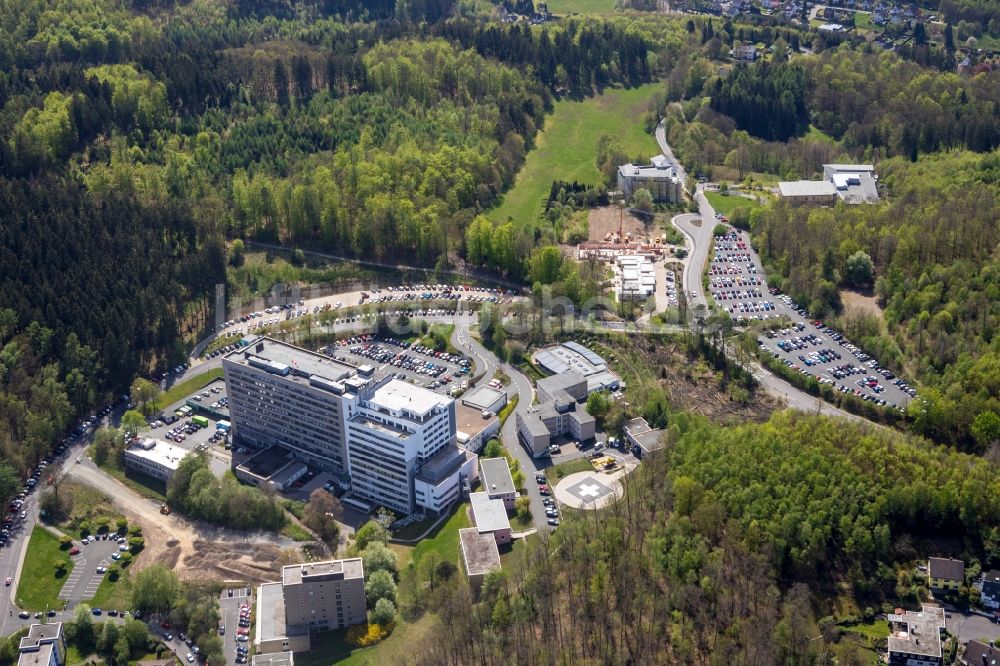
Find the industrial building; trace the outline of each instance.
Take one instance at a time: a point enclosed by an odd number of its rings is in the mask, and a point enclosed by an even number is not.
[[[645,255],[618,255],[616,259],[616,275],[615,292],[619,302],[632,301],[644,301],[654,295],[656,287],[656,277],[653,265]]]
[[[620,378],[609,369],[606,361],[598,354],[578,343],[571,341],[538,350],[533,356],[533,361],[542,369],[550,375],[560,375],[569,371],[573,371],[587,379],[586,394],[604,390],[614,391],[620,387]],[[539,382],[539,388],[543,389],[543,382],[547,382],[548,378]],[[586,395],[576,398],[581,400],[585,399]]]
[[[310,632],[339,629],[366,622],[367,616],[364,571],[361,557],[312,563],[283,566],[281,581],[263,584],[258,587],[255,642],[259,653],[301,652],[311,649]]]
[[[470,493],[470,499],[473,522],[480,534],[491,535],[498,546],[509,544],[512,540],[512,531],[503,501],[498,499],[491,499],[487,492]]]
[[[61,622],[44,624],[32,624],[28,630],[28,634],[20,639],[19,650],[18,666],[63,666],[66,662],[67,645]]]
[[[308,466],[285,448],[276,446],[261,451],[234,468],[235,475],[242,481],[256,485],[262,488],[283,492],[308,472]]]
[[[183,458],[190,453],[188,450],[160,440],[147,438],[135,444],[124,452],[124,460],[126,468],[149,476],[168,483]]]
[[[874,171],[874,165],[850,164],[824,164],[824,179],[834,184],[837,196],[848,204],[871,203],[878,201],[879,197],[877,189],[878,178]]]
[[[879,197],[877,189],[878,178],[872,165],[848,164],[823,164],[824,174],[822,180],[804,180],[778,183],[781,196],[793,205],[834,205],[838,199],[850,204],[871,203],[878,201]]]
[[[799,181],[779,182],[779,190],[781,197],[793,205],[834,205],[837,200],[837,194],[835,186],[831,182],[827,181],[797,180]]]
[[[941,632],[945,627],[945,616],[943,608],[923,605],[920,612],[907,611],[897,608],[897,613],[888,615],[888,621],[890,625],[890,634],[888,638],[888,663],[892,666],[940,666],[943,662],[942,655]]]
[[[352,496],[408,515],[422,509],[440,513],[467,492],[477,475],[476,456],[468,449],[457,446],[456,401],[426,388],[418,387],[387,375],[378,376],[370,365],[357,367],[268,338],[262,338],[253,346],[232,352],[223,358],[234,443],[262,450],[277,447],[278,453],[235,470],[249,480],[263,478],[277,487],[293,482],[300,467],[286,467],[294,460],[339,476],[351,489]],[[476,435],[480,436],[490,425],[489,420]]]
[[[617,189],[623,192],[625,196],[631,198],[638,189],[646,189],[651,195],[654,202],[675,203],[681,201],[683,197],[683,185],[677,171],[667,158],[661,154],[652,158],[649,165],[626,164],[619,166],[617,174]]]

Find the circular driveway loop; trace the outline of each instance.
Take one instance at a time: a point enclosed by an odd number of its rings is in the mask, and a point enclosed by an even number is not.
[[[554,488],[555,496],[559,503],[573,508],[590,510],[602,508],[616,497],[620,497],[623,493],[623,489],[617,479],[618,474],[612,476],[585,471],[572,474],[561,480]]]

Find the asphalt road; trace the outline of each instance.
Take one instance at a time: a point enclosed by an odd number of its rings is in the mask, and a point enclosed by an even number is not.
[[[683,167],[673,154],[672,150],[666,140],[664,121],[661,120],[657,126],[655,132],[655,137],[659,145],[662,154],[674,163],[675,169],[680,179],[682,187],[686,188],[686,174]]]
[[[971,640],[980,640],[995,641],[1000,639],[1000,625],[983,616],[974,614],[964,614],[956,610],[947,609],[949,617],[946,617],[946,626],[949,632],[958,637],[959,642],[963,645]]]

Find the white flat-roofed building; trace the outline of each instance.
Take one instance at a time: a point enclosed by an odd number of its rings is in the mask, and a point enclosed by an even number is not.
[[[126,468],[134,470],[165,482],[169,481],[178,467],[182,459],[190,453],[189,451],[164,441],[148,438],[124,451],[124,459]]]
[[[888,638],[888,663],[892,666],[940,666],[943,662],[941,638],[941,630],[945,628],[945,616],[943,608],[924,605],[919,612],[903,611],[887,616],[890,627],[890,634]]]
[[[487,493],[490,498],[501,500],[507,510],[515,510],[515,501],[518,495],[507,460],[501,456],[497,458],[480,459],[480,479],[482,483],[483,491]]]
[[[354,414],[347,420],[349,471],[354,494],[408,515],[418,506],[438,510],[418,503],[414,487],[417,470],[440,454],[450,455],[449,449],[455,449],[456,434],[455,401],[425,388],[417,387],[401,380],[391,380],[382,384],[360,401]],[[462,466],[446,477],[445,482],[461,488]],[[435,496],[448,491],[437,487]],[[425,492],[428,484],[423,485]]]
[[[512,531],[503,501],[498,499],[490,499],[488,492],[478,492],[470,494],[473,521],[480,534],[491,534],[496,541],[498,546],[510,543],[512,539]]]
[[[461,401],[462,404],[481,411],[490,411],[494,413],[501,411],[508,401],[506,392],[492,388],[488,386],[481,386],[462,396]]]
[[[496,436],[500,429],[500,420],[496,413],[479,409],[463,404],[456,404],[456,441],[461,448],[476,453],[480,452],[488,440]]]
[[[792,205],[833,205],[837,199],[837,190],[832,182],[824,181],[798,180],[800,181],[779,182],[780,195]]]
[[[32,624],[28,630],[28,634],[20,639],[18,666],[61,666],[65,665],[67,647],[62,622],[47,624]]]

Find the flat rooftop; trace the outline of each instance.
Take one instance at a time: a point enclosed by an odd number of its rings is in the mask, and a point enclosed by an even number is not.
[[[488,386],[482,386],[461,397],[461,404],[477,409],[482,410],[492,409],[492,406],[499,400],[505,397],[505,393],[492,388]]]
[[[21,652],[17,664],[20,666],[49,666],[53,659],[53,654],[54,646],[51,642],[38,646],[27,652]]]
[[[358,425],[374,431],[386,437],[401,439],[405,439],[409,437],[413,434],[407,430],[389,425],[364,415],[365,414],[356,414],[349,419],[350,423]]]
[[[294,666],[294,657],[292,652],[287,651],[267,654],[254,654],[251,661],[251,666]]]
[[[58,639],[62,631],[62,623],[60,622],[45,624],[32,624],[27,635],[21,638],[19,645],[19,650],[38,645],[41,641]]]
[[[374,406],[394,412],[405,411],[422,418],[436,408],[447,406],[451,399],[429,389],[416,386],[401,380],[392,379],[375,390],[366,402]]]
[[[289,450],[276,446],[264,450],[240,464],[238,468],[256,476],[266,479],[270,478],[280,470],[287,466],[291,458]]]
[[[362,558],[350,558],[339,560],[332,560],[314,563],[309,563],[284,566],[282,570],[282,585],[316,582],[322,582],[328,580],[364,579]]]
[[[456,428],[458,432],[463,433],[470,438],[473,438],[498,420],[497,414],[493,414],[488,418],[483,418],[481,409],[464,405],[460,403],[456,403]]]
[[[288,368],[289,373],[284,377],[308,385],[310,377],[316,377],[334,383],[348,379],[358,372],[356,367],[314,352],[267,337],[261,337],[255,344],[228,353],[223,358],[228,362],[245,366],[251,366],[251,359],[256,359],[270,365],[273,370]]]
[[[126,451],[130,456],[147,460],[170,469],[176,470],[182,459],[191,452],[185,449],[161,440],[147,440],[142,444],[131,448]]]
[[[606,378],[605,383],[610,386],[618,381],[617,375],[610,370],[605,359],[588,348],[575,342],[570,341],[559,345],[550,346],[537,351],[534,356],[534,360],[555,377],[572,372],[586,378],[596,375]],[[540,380],[550,385],[563,387],[573,383],[570,377],[560,380],[550,377]]]
[[[489,533],[510,528],[509,520],[502,500],[490,498],[487,492],[470,493],[470,499],[476,528],[482,533]]]
[[[517,418],[520,418],[529,432],[534,436],[546,436],[550,434],[548,427],[543,423],[541,413],[536,409],[532,411],[523,413],[518,413]]]
[[[785,181],[779,182],[779,188],[781,196],[786,197],[809,196],[833,196],[837,194],[837,190],[835,186],[832,182],[825,180],[800,180],[798,181]]]
[[[500,494],[515,493],[516,489],[512,477],[506,458],[500,457],[496,458],[480,459],[482,485],[486,492],[490,494]]]
[[[447,478],[465,464],[468,459],[476,455],[455,446],[447,446],[421,465],[416,475],[419,480],[435,485]]]
[[[945,626],[945,617],[943,608],[924,605],[920,612],[905,611],[899,614],[892,614],[887,617],[891,626],[888,641],[888,648],[890,652],[902,652],[910,654],[932,657],[940,657],[942,653],[940,632]]]
[[[476,527],[459,529],[460,543],[464,562],[468,576],[480,575],[494,569],[499,569],[501,565],[500,557],[495,538],[488,534],[481,534]]]
[[[278,582],[261,584],[258,588],[258,594],[256,618],[256,633],[257,643],[287,636],[286,630],[285,607],[282,584]]]

